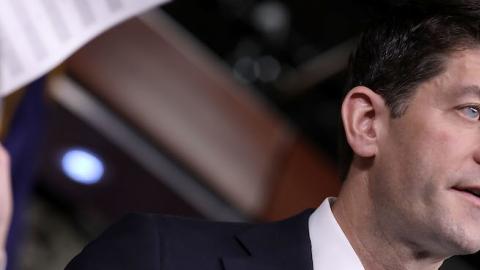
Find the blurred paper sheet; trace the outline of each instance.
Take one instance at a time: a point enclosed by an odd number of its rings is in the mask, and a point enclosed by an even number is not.
[[[45,74],[63,61],[78,49],[89,41],[109,28],[129,18],[165,2],[169,0],[0,0],[0,96],[4,96]]]

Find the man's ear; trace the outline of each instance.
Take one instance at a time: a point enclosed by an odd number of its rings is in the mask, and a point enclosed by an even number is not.
[[[343,102],[341,110],[343,124],[345,131],[347,141],[355,154],[361,157],[373,157],[377,154],[378,148],[378,137],[382,123],[383,125],[381,116],[384,117],[387,109],[382,97],[366,87],[362,86],[358,86],[350,90]]]

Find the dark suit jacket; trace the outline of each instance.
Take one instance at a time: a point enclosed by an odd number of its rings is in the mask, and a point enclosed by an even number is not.
[[[298,215],[283,221],[256,225],[243,223],[230,223],[210,222],[153,215],[130,215],[109,229],[96,240],[90,244],[76,257],[67,265],[66,270],[101,270],[232,270],[312,270],[311,246],[308,229],[308,219],[313,210],[308,210]]]

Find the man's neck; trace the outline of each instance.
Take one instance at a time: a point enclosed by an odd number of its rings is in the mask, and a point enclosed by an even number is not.
[[[355,179],[355,186],[352,183],[354,179],[349,179],[345,183],[339,196],[333,206],[332,211],[336,219],[366,270],[381,270],[385,269],[400,270],[429,270],[438,269],[444,260],[426,255],[392,233],[391,228],[383,228],[382,222],[377,222],[378,218],[375,214],[375,208],[372,204],[368,191],[367,185],[368,179]],[[360,181],[365,184],[359,185]]]

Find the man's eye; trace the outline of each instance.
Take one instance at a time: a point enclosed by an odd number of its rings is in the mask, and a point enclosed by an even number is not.
[[[468,118],[478,120],[480,120],[480,110],[478,107],[472,106],[466,106],[468,107],[461,108],[461,112]]]

